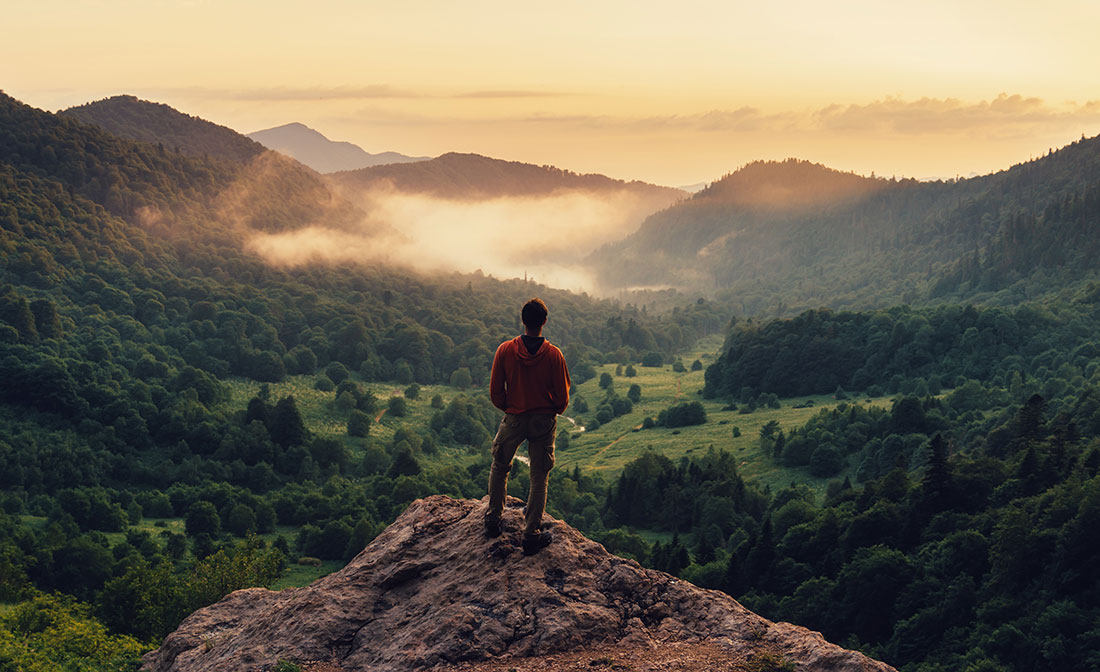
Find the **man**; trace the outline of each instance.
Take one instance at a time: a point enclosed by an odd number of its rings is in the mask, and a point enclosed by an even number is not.
[[[530,462],[530,484],[522,546],[525,555],[534,554],[551,543],[552,536],[541,528],[546,501],[548,473],[553,466],[556,432],[556,415],[562,413],[568,405],[570,381],[566,364],[560,349],[541,337],[548,313],[545,303],[536,297],[524,304],[521,313],[525,333],[501,344],[496,351],[491,371],[490,392],[492,403],[505,413],[492,444],[493,459],[489,480],[489,506],[485,519],[486,534],[491,537],[499,536],[508,476],[515,453],[520,443],[527,440]]]

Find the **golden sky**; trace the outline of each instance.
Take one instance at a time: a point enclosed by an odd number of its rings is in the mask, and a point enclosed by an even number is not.
[[[0,90],[49,111],[126,92],[247,132],[296,121],[374,152],[391,150],[418,156],[460,151],[673,185],[710,181],[754,159],[803,158],[859,173],[927,178],[992,172],[1100,131],[1100,1],[932,0],[908,3],[858,0],[763,2],[557,0],[549,3],[411,0],[349,1],[6,0],[0,54]]]

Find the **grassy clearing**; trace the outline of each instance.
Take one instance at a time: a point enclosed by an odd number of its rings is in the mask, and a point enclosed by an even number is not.
[[[687,372],[675,373],[671,364],[656,368],[635,365],[636,377],[615,376],[614,389],[623,397],[632,383],[640,385],[643,395],[630,414],[616,418],[593,431],[573,431],[569,448],[558,452],[558,466],[571,469],[576,466],[614,478],[622,468],[644,450],[655,450],[673,459],[702,456],[712,446],[739,456],[741,473],[747,480],[776,489],[792,482],[804,483],[821,492],[829,481],[811,476],[806,469],[789,469],[775,464],[771,457],[761,453],[758,444],[759,431],[768,421],[776,420],[786,433],[803,424],[822,409],[841,403],[828,394],[781,400],[781,409],[761,408],[750,414],[724,410],[725,402],[702,399],[705,368],[715,361],[723,339],[716,335],[702,339],[681,356]],[[321,391],[313,387],[319,375],[290,376],[283,383],[269,384],[272,401],[293,394],[307,428],[316,435],[343,441],[357,460],[369,441],[389,443],[398,427],[425,427],[435,411],[429,400],[438,393],[446,404],[460,394],[488,395],[484,387],[463,391],[444,385],[422,385],[418,399],[406,399],[407,414],[399,419],[383,412],[379,421],[372,424],[368,439],[349,437],[346,431],[347,413],[335,407],[335,391]],[[694,400],[702,402],[709,420],[704,424],[692,427],[639,429],[645,417],[654,417],[674,403]],[[586,399],[591,410],[583,415],[573,415],[572,407],[565,412],[583,428],[606,393],[598,387],[599,373],[615,374],[616,364],[597,366],[597,376],[578,387],[577,392]],[[468,465],[489,449],[442,448],[434,455],[419,456],[425,467]],[[262,384],[244,378],[228,380],[232,407],[242,409],[259,391]],[[385,409],[390,397],[403,396],[405,385],[364,382],[356,374],[351,377],[377,398],[379,411]],[[890,405],[890,399],[882,397],[874,399],[861,398],[847,403]],[[704,369],[691,372],[691,363],[698,358]],[[837,479],[851,473],[856,465],[851,465]],[[733,427],[740,428],[740,437],[733,437]],[[797,409],[810,400],[814,405]],[[562,420],[560,426],[567,427],[567,420]]]
[[[762,408],[748,414],[723,409],[726,402],[703,399],[704,370],[690,371],[691,362],[698,358],[705,367],[713,361],[721,343],[720,339],[712,337],[701,341],[682,359],[688,371],[676,374],[670,364],[659,368],[635,366],[637,377],[617,376],[613,383],[617,393],[624,397],[631,384],[638,383],[643,394],[632,412],[613,420],[593,431],[572,432],[569,448],[558,453],[558,465],[571,469],[577,465],[583,470],[600,472],[613,479],[622,468],[644,450],[654,450],[674,460],[703,455],[712,446],[717,450],[723,449],[737,455],[742,476],[748,481],[777,488],[785,486],[792,482],[804,483],[822,493],[829,479],[812,477],[806,469],[790,469],[778,465],[759,449],[759,431],[767,422],[775,420],[786,433],[802,425],[823,408],[830,408],[840,403],[828,394],[781,400],[781,409]],[[700,401],[706,410],[707,423],[686,427],[639,429],[645,417],[655,417],[675,402]],[[594,415],[595,408],[606,393],[598,387],[599,373],[615,374],[616,365],[605,365],[597,368],[597,377],[578,386],[578,391],[588,402],[591,411],[576,419],[579,426]],[[889,406],[890,398],[861,399],[846,402]],[[855,468],[852,464],[847,470],[834,478],[842,478]],[[795,408],[808,401],[814,402],[811,407]],[[734,426],[740,429],[740,437],[733,436]]]
[[[320,566],[299,565],[292,559],[283,576],[269,588],[273,590],[280,590],[293,587],[303,587],[324,576],[343,568],[346,564],[341,561],[323,561]]]

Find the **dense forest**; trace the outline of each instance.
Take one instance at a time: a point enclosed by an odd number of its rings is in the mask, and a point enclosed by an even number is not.
[[[1067,176],[1094,159],[1086,142],[1002,174],[978,179],[984,195],[964,202],[954,183],[929,186],[830,174],[803,199],[801,217],[836,223],[814,215],[841,185],[843,208],[877,201],[887,214],[899,192],[989,221],[988,237],[961,245],[968,256],[936,258],[945,272],[927,277],[928,304],[852,312],[815,309],[786,320],[744,316],[740,297],[709,300],[664,292],[668,312],[475,274],[422,277],[397,268],[318,265],[291,270],[271,268],[241,246],[248,230],[291,230],[326,217],[333,227],[358,215],[313,172],[268,152],[232,159],[202,149],[219,128],[162,115],[128,117],[116,135],[67,115],[50,115],[0,95],[0,574],[0,666],[39,670],[128,669],[191,611],[243,586],[270,585],[293,566],[350,559],[415,498],[434,493],[477,498],[486,490],[489,439],[500,417],[482,391],[494,348],[518,329],[517,306],[536,293],[552,307],[546,334],[565,351],[575,383],[595,377],[597,365],[661,366],[704,335],[723,333],[727,341],[706,374],[705,396],[748,409],[824,392],[845,401],[795,428],[764,425],[758,446],[793,475],[789,488],[763,489],[741,477],[736,458],[719,445],[679,462],[645,451],[608,481],[578,469],[552,471],[549,511],[620,554],[734,596],[764,616],[803,624],[910,672],[1090,670],[1100,665],[1100,550],[1094,532],[1100,521],[1100,290],[1085,277],[1087,244],[1059,240],[1055,219],[1085,238],[1098,221],[1087,179]],[[278,392],[292,381],[322,392],[341,419],[341,440],[309,431],[295,396]],[[641,389],[617,395],[607,373],[606,398],[571,410],[597,425],[626,411]],[[699,401],[685,400],[656,419],[685,433],[707,420]],[[1040,294],[958,305],[1017,278]],[[897,226],[895,243],[914,250],[935,233]],[[737,202],[739,188],[732,182],[714,185],[698,201]],[[801,474],[833,479],[823,497],[796,481]],[[142,128],[172,124],[171,141],[147,142]],[[523,497],[528,478],[517,460],[509,491]],[[425,422],[400,422],[406,404],[428,408]],[[832,255],[856,237],[820,243],[825,270]],[[450,398],[417,399],[427,385],[448,386]],[[1012,238],[999,217],[1001,203],[1017,211]],[[372,428],[385,411],[393,423],[384,438]],[[373,394],[379,383],[405,392],[384,399]],[[898,303],[887,282],[880,301]],[[885,408],[864,400],[891,394]]]

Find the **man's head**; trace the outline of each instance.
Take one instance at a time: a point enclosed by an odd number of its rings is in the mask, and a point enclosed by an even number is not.
[[[540,299],[536,297],[531,299],[522,307],[521,318],[524,325],[529,331],[538,332],[546,322],[548,311],[544,302]]]

